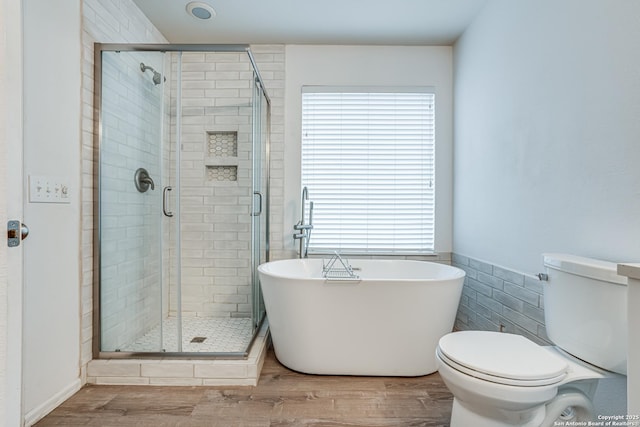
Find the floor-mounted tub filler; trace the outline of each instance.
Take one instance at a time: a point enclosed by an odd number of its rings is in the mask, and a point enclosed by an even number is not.
[[[436,371],[435,351],[440,338],[452,330],[461,294],[465,272],[457,268],[437,263],[406,260],[353,260],[347,266],[353,269],[351,276],[340,270],[344,265],[340,259],[329,267],[338,271],[327,271],[327,262],[320,259],[292,259],[270,262],[262,265],[258,268],[275,352],[279,361],[289,368],[303,373],[338,375],[411,376],[425,375]]]

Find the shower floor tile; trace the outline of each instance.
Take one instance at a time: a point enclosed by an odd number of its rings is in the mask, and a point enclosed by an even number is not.
[[[196,318],[184,317],[182,321],[182,352],[219,352],[223,353],[242,352],[246,351],[253,337],[252,322],[250,318]],[[167,352],[174,352],[178,350],[177,323],[177,318],[168,318],[163,321],[162,327],[157,326],[131,344],[122,348],[121,351],[132,352],[157,352],[161,333],[163,334],[163,350]]]

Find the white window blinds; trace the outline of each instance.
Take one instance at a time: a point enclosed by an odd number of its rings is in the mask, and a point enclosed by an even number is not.
[[[314,203],[313,225],[309,246],[309,252],[325,252],[337,250],[347,253],[417,254],[434,252],[434,165],[435,133],[434,91],[428,88],[355,90],[347,89],[304,87],[302,95],[302,186],[308,186],[310,198]]]

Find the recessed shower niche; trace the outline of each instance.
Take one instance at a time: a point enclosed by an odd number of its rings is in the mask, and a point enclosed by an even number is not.
[[[94,357],[185,356],[245,357],[265,316],[256,267],[268,259],[268,158],[269,100],[248,45],[120,45],[96,44],[96,145],[99,158],[97,165],[94,307]],[[145,182],[154,183],[144,192],[137,190],[134,175],[141,167],[146,171]]]
[[[239,151],[238,141],[238,131],[206,131],[207,149],[205,161],[209,182],[223,182],[238,181],[238,166],[239,162],[238,157],[239,152],[244,155],[248,154],[250,137],[247,134],[243,139],[243,148]]]
[[[231,131],[227,132],[221,131],[217,132],[213,131],[207,131],[208,150],[209,156],[220,158],[237,158],[238,152],[238,132]]]

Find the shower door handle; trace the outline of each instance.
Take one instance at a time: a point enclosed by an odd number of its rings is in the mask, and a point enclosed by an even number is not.
[[[262,213],[262,197],[263,199],[261,192],[257,191],[254,191],[254,196],[258,196],[259,206],[259,208],[257,212],[253,212],[252,215],[253,216],[260,216]]]
[[[168,211],[168,193],[173,190],[171,186],[165,186],[163,190],[163,214],[168,217],[173,217],[174,214],[172,212]]]

